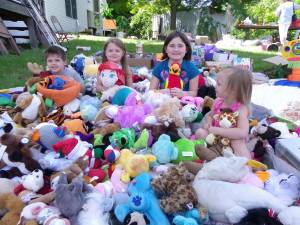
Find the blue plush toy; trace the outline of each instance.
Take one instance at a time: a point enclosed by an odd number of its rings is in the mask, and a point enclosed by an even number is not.
[[[55,77],[51,84],[48,85],[48,89],[63,90],[64,88],[65,83],[66,85],[66,81],[59,77]]]
[[[153,144],[152,149],[152,154],[156,156],[157,160],[157,162],[161,164],[165,164],[177,159],[178,155],[178,150],[174,143],[172,142],[171,141],[170,136],[166,135],[167,134],[163,134],[159,137],[158,141]]]
[[[128,192],[130,196],[129,201],[125,204],[121,204],[116,206],[114,212],[118,220],[123,223],[126,216],[131,213],[135,211],[139,212],[146,215],[150,221],[150,225],[170,225],[170,223],[166,216],[161,209],[159,205],[158,199],[156,197],[151,185],[151,176],[147,173],[142,173],[136,177],[130,184],[128,188]]]
[[[172,223],[176,225],[202,225],[208,223],[209,220],[208,215],[206,212],[201,211],[201,216],[199,210],[195,208],[193,208],[189,210],[182,215],[176,215],[173,220]]]

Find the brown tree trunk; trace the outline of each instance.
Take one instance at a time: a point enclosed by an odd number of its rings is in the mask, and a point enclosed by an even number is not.
[[[176,21],[177,5],[176,6],[175,1],[170,1],[170,12],[171,16],[170,29],[172,30],[176,30]]]

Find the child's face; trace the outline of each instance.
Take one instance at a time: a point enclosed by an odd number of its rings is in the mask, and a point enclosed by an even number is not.
[[[216,96],[222,98],[227,98],[228,96],[228,92],[227,88],[228,80],[227,82],[228,76],[228,75],[224,73],[220,72],[222,73],[218,73],[217,77],[216,92]]]
[[[106,56],[108,61],[109,61],[120,64],[124,53],[123,53],[122,49],[113,43],[109,43],[107,46],[105,53]]]
[[[177,37],[176,37],[170,41],[168,45],[167,45],[165,50],[170,60],[171,59],[173,61],[177,61],[181,63],[187,51],[185,43],[183,42],[181,38]]]
[[[59,73],[63,71],[66,64],[66,60],[65,62],[59,55],[55,54],[52,54],[48,55],[46,62],[47,64],[47,66],[50,71],[55,73]]]

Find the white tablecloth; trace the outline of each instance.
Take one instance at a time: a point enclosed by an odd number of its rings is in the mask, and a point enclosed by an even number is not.
[[[259,85],[253,85],[252,98],[252,103],[260,105],[272,110],[275,115],[280,115],[283,109],[287,107],[288,103],[293,102],[299,102],[300,100],[300,88],[295,87],[279,86],[275,86],[268,84],[263,84]]]

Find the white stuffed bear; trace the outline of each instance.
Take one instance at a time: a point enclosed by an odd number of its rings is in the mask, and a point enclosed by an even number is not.
[[[246,216],[249,209],[258,208],[272,208],[277,214],[287,208],[287,205],[279,199],[263,189],[247,184],[229,183],[232,182],[236,182],[246,174],[247,170],[246,164],[248,160],[242,157],[231,156],[229,157],[219,157],[205,164],[201,170],[197,174],[193,183],[193,187],[197,194],[199,203],[205,208],[207,209],[211,218],[219,222],[229,223],[238,223],[242,218]]]
[[[41,170],[37,169],[31,173],[22,177],[22,184],[25,189],[31,191],[36,192],[40,190],[44,185],[44,183],[43,172]]]

